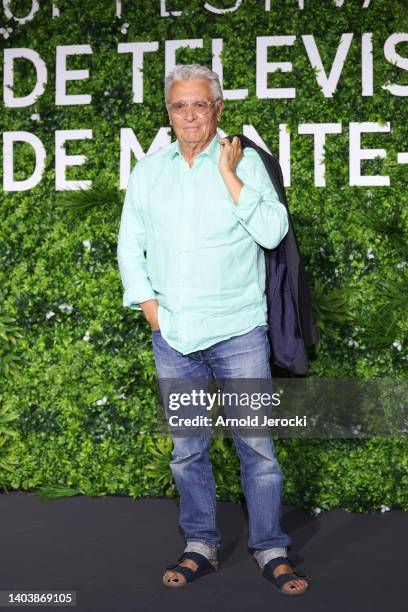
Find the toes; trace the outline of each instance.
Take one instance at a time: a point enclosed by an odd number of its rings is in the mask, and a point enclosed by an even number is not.
[[[287,591],[291,592],[298,591],[303,591],[307,589],[307,582],[303,580],[293,580],[295,581],[290,581],[283,586],[284,590]]]
[[[166,582],[170,583],[174,583],[178,584],[182,582],[183,580],[183,578],[179,573],[175,572],[169,572],[165,574],[165,578]]]

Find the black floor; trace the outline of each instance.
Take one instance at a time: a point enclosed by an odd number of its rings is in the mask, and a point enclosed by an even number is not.
[[[383,612],[387,608],[396,611],[407,610],[408,530],[408,514],[397,510],[375,514],[349,513],[343,510],[333,510],[312,518],[300,510],[284,507],[282,528],[293,538],[289,556],[312,582],[306,595],[291,598],[280,595],[262,578],[247,550],[247,518],[242,504],[218,503],[218,521],[223,537],[219,570],[180,590],[167,589],[160,583],[164,566],[177,560],[184,548],[184,540],[178,527],[176,501],[168,499],[135,499],[114,496],[91,498],[81,496],[44,502],[33,494],[22,492],[0,493],[0,591],[19,590],[71,590],[77,592],[77,606],[69,608],[83,612],[171,611],[175,612],[273,610],[308,610],[330,612]],[[46,607],[60,612],[65,607]]]

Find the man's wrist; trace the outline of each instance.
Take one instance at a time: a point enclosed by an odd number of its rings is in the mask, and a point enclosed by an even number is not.
[[[223,177],[226,176],[237,176],[237,175],[235,171],[231,169],[225,169],[220,171]]]
[[[158,307],[158,303],[156,299],[151,299],[141,303],[140,305],[143,311],[144,315],[146,319],[149,323],[149,325],[152,320],[154,322]]]

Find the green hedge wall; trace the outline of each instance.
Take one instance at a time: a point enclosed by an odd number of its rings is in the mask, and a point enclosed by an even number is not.
[[[49,496],[75,494],[178,495],[168,466],[172,440],[155,435],[156,378],[149,329],[142,313],[124,309],[116,256],[117,232],[125,192],[119,188],[120,128],[132,128],[145,151],[168,120],[163,101],[165,40],[203,38],[203,49],[179,49],[176,63],[202,63],[211,67],[211,39],[223,38],[224,89],[249,88],[246,100],[226,100],[221,127],[226,133],[242,133],[244,124],[253,126],[273,153],[278,157],[278,125],[286,122],[291,132],[291,185],[286,192],[309,277],[321,340],[308,374],[313,377],[362,378],[393,377],[397,380],[407,376],[408,306],[406,165],[397,162],[397,153],[408,150],[404,96],[393,96],[380,86],[388,81],[408,86],[408,72],[384,59],[383,44],[393,32],[408,32],[408,15],[405,1],[372,2],[365,10],[360,2],[345,1],[341,8],[333,2],[306,1],[303,11],[295,1],[272,0],[269,12],[262,1],[246,0],[235,12],[211,14],[200,1],[167,2],[168,11],[183,10],[182,16],[160,17],[160,1],[123,2],[122,18],[115,17],[115,1],[82,2],[59,2],[60,17],[52,19],[52,2],[42,2],[32,21],[23,25],[3,17],[1,26],[13,28],[0,36],[4,48],[26,47],[36,50],[48,65],[48,82],[44,94],[30,107],[1,109],[1,132],[30,131],[40,138],[47,151],[45,172],[39,185],[25,192],[1,192],[0,437],[0,485],[5,489],[35,490]],[[408,441],[402,437],[389,439],[347,440],[279,439],[274,443],[285,475],[285,501],[315,512],[337,506],[356,511],[376,511],[396,507],[408,510]],[[390,187],[349,187],[348,125],[350,121],[391,121],[392,133],[364,134],[364,147],[386,148],[387,158],[362,162],[363,173],[390,175]],[[256,36],[296,34],[298,40],[294,46],[271,51],[270,59],[293,62],[293,73],[278,72],[268,78],[269,87],[296,86],[296,99],[257,99],[256,94]],[[85,106],[55,106],[55,47],[72,44],[91,44],[94,54],[69,59],[69,69],[90,68],[90,79],[68,83],[68,93],[92,93],[92,104]],[[91,179],[94,187],[86,193],[55,192],[55,130],[93,128],[93,140],[68,143],[68,154],[86,154],[86,164],[68,169],[67,179]],[[314,34],[326,71],[330,68],[342,33],[354,32],[354,38],[334,97],[323,97],[301,40],[301,34]],[[213,440],[212,451],[219,499],[240,500],[239,464],[230,439]],[[342,133],[326,137],[326,188],[314,187],[312,137],[297,134],[298,123],[342,122]],[[159,51],[144,55],[144,104],[132,103],[131,55],[116,52],[119,42],[158,40]],[[361,33],[373,32],[374,62],[374,96],[361,96]],[[15,73],[14,93],[21,96],[32,90],[36,74],[29,62],[17,61]],[[15,178],[21,180],[33,171],[35,157],[27,144],[15,146]],[[15,15],[27,15],[32,3],[22,0],[10,3]],[[400,43],[397,50],[402,57],[408,57],[408,42]],[[218,1],[212,5],[231,9],[235,1]]]

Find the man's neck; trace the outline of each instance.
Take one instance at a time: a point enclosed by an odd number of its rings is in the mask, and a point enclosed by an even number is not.
[[[204,143],[200,142],[196,143],[186,143],[182,144],[179,140],[179,145],[180,151],[186,161],[190,167],[192,166],[195,158],[204,150],[205,150],[215,136],[216,132],[209,136],[208,140]]]

